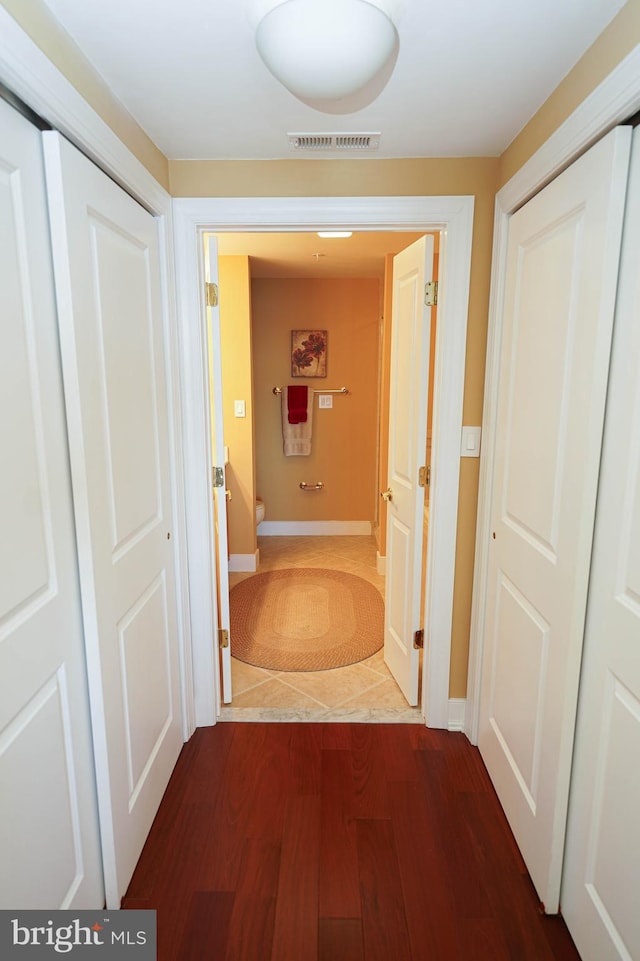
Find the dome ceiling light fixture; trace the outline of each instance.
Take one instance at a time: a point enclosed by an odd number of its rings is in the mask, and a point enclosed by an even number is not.
[[[375,98],[389,79],[398,53],[398,34],[394,23],[385,7],[391,6],[383,0],[285,0],[267,11],[258,22],[255,37],[258,52],[271,73],[297,98],[318,109],[336,113],[336,104],[345,103],[350,110],[354,107],[353,97],[361,99],[355,108]]]

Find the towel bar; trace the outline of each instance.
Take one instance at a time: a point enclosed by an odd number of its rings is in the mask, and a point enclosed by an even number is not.
[[[328,389],[324,388],[312,388],[317,393],[339,393],[346,394],[350,393],[348,388],[344,387],[337,389]],[[282,394],[284,388],[276,386],[272,388],[272,393],[275,395]]]
[[[324,485],[323,481],[319,481],[314,485],[307,485],[305,481],[300,481],[299,486],[302,491],[306,491],[319,490],[323,489]]]

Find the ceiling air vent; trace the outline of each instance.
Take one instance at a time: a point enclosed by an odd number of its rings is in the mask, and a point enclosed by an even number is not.
[[[352,151],[373,151],[379,148],[381,133],[288,133],[289,146],[296,151],[327,151],[331,152]]]

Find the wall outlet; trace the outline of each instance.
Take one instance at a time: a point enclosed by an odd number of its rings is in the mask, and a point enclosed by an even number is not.
[[[332,395],[328,394],[319,394],[319,408],[323,408],[327,409],[333,407],[333,399]]]

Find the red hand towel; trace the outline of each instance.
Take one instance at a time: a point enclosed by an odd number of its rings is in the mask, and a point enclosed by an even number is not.
[[[308,393],[308,386],[288,386],[287,391],[288,415],[288,420],[290,424],[306,423],[307,419]]]

